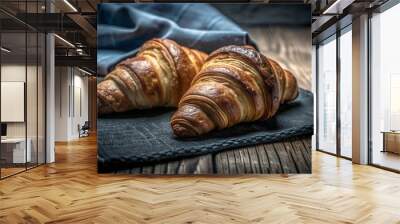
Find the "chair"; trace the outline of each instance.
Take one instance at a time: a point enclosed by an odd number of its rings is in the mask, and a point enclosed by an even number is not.
[[[85,121],[85,122],[80,128],[80,125],[78,125],[79,138],[83,137],[87,137],[89,134],[90,125],[89,121]]]

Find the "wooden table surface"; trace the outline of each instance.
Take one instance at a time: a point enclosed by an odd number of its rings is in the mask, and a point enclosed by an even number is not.
[[[157,163],[145,166],[133,167],[135,168],[115,171],[115,173],[147,174],[168,175],[181,174],[179,175],[202,174],[235,175],[248,174],[254,174],[311,173],[311,136],[305,136],[300,138],[295,138],[289,139],[283,142],[279,142],[270,144],[261,144],[255,146],[223,151],[218,153],[211,153],[206,155],[183,159],[169,162]]]

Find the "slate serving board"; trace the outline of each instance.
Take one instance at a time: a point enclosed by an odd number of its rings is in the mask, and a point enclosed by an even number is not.
[[[185,139],[179,139],[174,135],[170,126],[170,119],[175,109],[158,108],[149,110],[134,111],[127,113],[114,114],[98,118],[97,138],[98,144],[98,171],[102,173],[146,164],[156,162],[172,160],[199,155],[217,152],[223,150],[265,143],[278,142],[295,136],[310,135],[313,133],[313,96],[311,92],[301,89],[299,96],[296,100],[286,105],[282,105],[277,115],[268,120],[239,124],[230,128],[213,132],[200,137]]]

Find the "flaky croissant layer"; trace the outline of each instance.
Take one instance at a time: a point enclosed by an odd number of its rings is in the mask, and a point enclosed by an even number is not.
[[[184,47],[171,40],[163,39],[153,39],[144,43],[139,52],[135,57],[129,58],[121,62],[106,76],[104,80],[97,85],[98,110],[99,114],[105,114],[115,112],[122,112],[135,109],[141,109],[164,106],[167,107],[176,107],[184,92],[188,89],[193,78],[199,71],[207,56],[205,53]]]
[[[294,100],[298,94],[298,88],[296,78],[288,71],[283,69],[278,63],[256,51],[253,47],[247,46],[232,46],[234,45],[221,48],[211,53],[201,70],[194,78],[190,87],[180,100],[177,112],[171,117],[171,125],[174,132],[177,136],[184,137],[191,137],[201,135],[209,132],[215,129],[221,129],[229,127],[242,122],[249,122],[258,120],[262,118],[270,118],[275,115],[281,104]]]

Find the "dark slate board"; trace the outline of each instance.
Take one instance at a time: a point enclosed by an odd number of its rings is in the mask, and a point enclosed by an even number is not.
[[[299,96],[294,102],[281,106],[277,115],[273,118],[268,120],[239,124],[230,128],[213,132],[201,137],[186,139],[180,139],[174,136],[169,122],[174,110],[162,108],[148,110],[134,111],[127,113],[115,114],[98,118],[98,133],[98,172],[110,172],[117,169],[129,168],[135,166],[156,162],[172,160],[210,153],[214,153],[223,150],[265,143],[278,142],[292,137],[306,135],[311,135],[313,131],[313,96],[311,92],[302,89]]]

